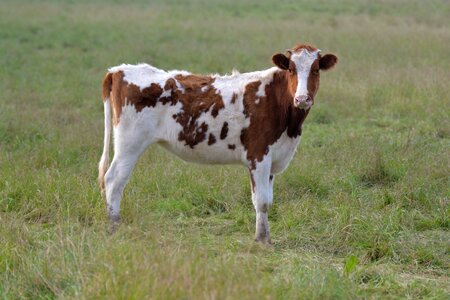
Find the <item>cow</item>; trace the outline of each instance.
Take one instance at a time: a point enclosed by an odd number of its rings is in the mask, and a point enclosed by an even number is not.
[[[333,68],[339,59],[333,54],[321,55],[321,51],[312,45],[299,44],[283,53],[277,53],[272,56],[273,67],[265,70],[246,73],[234,72],[230,75],[198,75],[179,70],[165,71],[146,64],[131,65],[123,64],[109,69],[103,80],[103,97],[105,124],[103,153],[99,165],[99,183],[106,200],[109,218],[113,226],[120,222],[120,202],[124,188],[139,157],[152,144],[158,144],[186,161],[208,164],[242,164],[249,169],[253,205],[256,212],[256,227],[255,240],[264,244],[271,244],[268,220],[268,212],[273,200],[273,190],[274,176],[285,170],[294,155],[302,133],[302,126],[312,106],[319,87],[320,72]],[[109,167],[109,147],[112,124],[114,137],[114,157]]]

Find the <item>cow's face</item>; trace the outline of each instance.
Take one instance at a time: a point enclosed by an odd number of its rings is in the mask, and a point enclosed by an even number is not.
[[[289,72],[289,80],[288,87],[293,98],[293,105],[298,108],[308,110],[314,103],[314,98],[319,88],[320,76],[320,71],[323,70],[323,71],[331,69],[337,62],[337,57],[332,54],[321,55],[320,50],[310,46],[300,45],[291,50],[287,50],[287,56],[281,53],[275,54],[272,58],[274,64],[280,68]]]

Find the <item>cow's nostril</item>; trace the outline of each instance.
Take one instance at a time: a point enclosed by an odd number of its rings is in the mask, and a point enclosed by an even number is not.
[[[296,96],[294,99],[294,104],[296,107],[303,108],[308,108],[313,105],[311,104],[313,103],[312,98],[308,95],[303,95],[299,96]]]
[[[308,96],[297,96],[296,98],[295,96],[295,101],[300,102],[305,102],[310,101],[310,97]]]

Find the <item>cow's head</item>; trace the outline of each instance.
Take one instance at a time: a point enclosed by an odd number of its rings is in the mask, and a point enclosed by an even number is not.
[[[278,67],[289,72],[288,76],[288,85],[290,94],[293,96],[293,105],[298,108],[308,110],[314,103],[314,98],[319,88],[320,76],[320,70],[325,71],[331,69],[337,62],[337,57],[332,54],[321,55],[320,50],[310,45],[298,45],[289,50],[286,50],[287,54],[278,53],[272,56],[273,63]]]

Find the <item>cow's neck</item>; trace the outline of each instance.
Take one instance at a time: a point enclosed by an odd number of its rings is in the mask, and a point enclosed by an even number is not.
[[[309,112],[309,110],[306,111],[302,109],[296,108],[292,105],[289,108],[287,122],[287,135],[290,137],[295,138],[301,135],[302,131],[302,125],[307,116]]]
[[[274,84],[277,86],[276,91],[273,96],[274,96],[277,104],[283,108],[280,110],[285,112],[284,115],[280,116],[281,120],[280,120],[285,126],[286,131],[288,136],[292,138],[296,138],[301,135],[302,131],[302,125],[310,110],[305,110],[297,108],[293,105],[293,99],[294,95],[290,91],[291,89],[289,85],[296,84],[291,81],[289,71],[280,71],[274,74]]]

